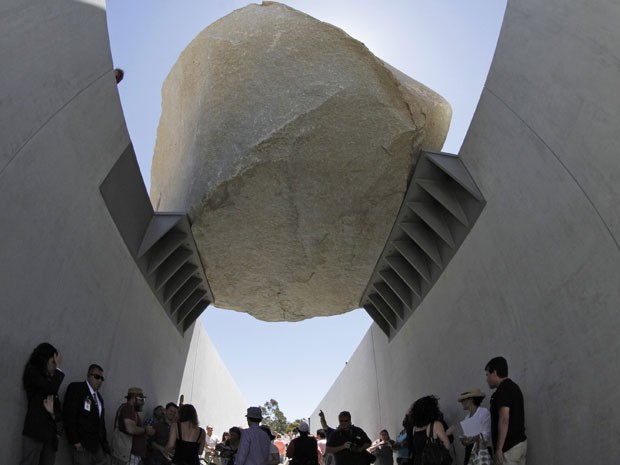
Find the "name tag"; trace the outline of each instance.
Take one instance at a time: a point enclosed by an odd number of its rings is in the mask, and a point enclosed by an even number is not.
[[[87,397],[84,402],[84,409],[85,411],[90,412],[91,410],[91,399]]]

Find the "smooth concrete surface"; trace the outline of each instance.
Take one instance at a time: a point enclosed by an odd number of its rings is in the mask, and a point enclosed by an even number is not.
[[[460,155],[488,202],[472,232],[431,292],[391,343],[373,325],[331,390],[319,404],[333,426],[339,410],[352,410],[353,422],[375,437],[383,426],[396,435],[405,412],[418,397],[433,393],[441,396],[440,404],[450,423],[465,417],[455,398],[465,389],[476,386],[491,394],[485,382],[484,365],[494,355],[504,355],[509,362],[510,376],[522,387],[525,397],[529,463],[580,464],[602,462],[620,456],[620,392],[616,387],[620,380],[615,361],[620,353],[620,249],[620,161],[619,157],[620,97],[620,27],[620,6],[614,1],[541,2],[534,0],[509,1],[493,65]],[[457,445],[458,464],[463,462],[463,450]],[[313,427],[319,423],[315,412],[312,418]]]
[[[26,398],[21,382],[24,366],[35,345],[47,340],[61,350],[66,377],[61,387],[61,398],[69,382],[84,380],[89,363],[102,364],[106,380],[101,391],[106,402],[108,424],[130,386],[143,386],[148,397],[146,407],[148,414],[156,404],[178,399],[191,340],[191,330],[183,337],[170,322],[137,267],[106,208],[99,187],[118,158],[130,144],[113,73],[103,1],[99,7],[79,2],[60,0],[52,2],[23,0],[4,2],[0,8],[0,57],[3,71],[0,75],[0,218],[0,339],[2,343],[0,391],[3,395],[6,429],[0,440],[0,464],[19,463]],[[237,412],[246,407],[230,387],[235,384],[218,368],[224,391],[210,391]],[[193,355],[206,370],[216,357],[207,350]],[[63,436],[56,464],[69,464],[66,440]]]
[[[234,426],[247,427],[245,415],[248,404],[225,365],[200,321],[194,325],[194,330],[180,388],[180,394],[184,395],[186,403],[191,403],[196,407],[201,425],[205,426],[209,424],[214,426],[214,434],[221,438],[223,432]]]

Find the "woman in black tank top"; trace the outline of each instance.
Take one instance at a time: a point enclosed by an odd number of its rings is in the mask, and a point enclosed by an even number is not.
[[[443,415],[439,408],[437,396],[427,396],[417,400],[413,405],[409,413],[413,424],[412,445],[413,464],[417,465],[421,464],[422,452],[429,438],[439,439],[445,448],[449,450],[450,444],[450,440],[447,435],[443,423]]]
[[[204,430],[198,426],[198,420],[195,408],[190,404],[185,404],[179,408],[179,418],[177,422],[171,426],[169,441],[166,449],[170,454],[174,448],[174,453],[172,457],[172,463],[176,465],[200,465],[199,457],[202,453],[205,445],[205,438],[206,434]]]

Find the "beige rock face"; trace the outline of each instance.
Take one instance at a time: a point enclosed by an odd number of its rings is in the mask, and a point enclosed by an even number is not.
[[[184,50],[163,86],[163,105],[152,169],[151,197],[157,211],[187,211],[217,306],[247,312],[264,321],[296,321],[315,316],[339,314],[356,308],[391,229],[420,148],[440,149],[447,133],[452,110],[442,97],[374,57],[365,46],[339,29],[278,3],[269,2],[240,9],[207,27]]]

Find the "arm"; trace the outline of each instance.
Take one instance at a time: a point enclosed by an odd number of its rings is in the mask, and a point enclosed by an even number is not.
[[[321,425],[327,435],[327,432],[329,428],[325,419],[325,416],[322,410],[319,410],[319,416]]]
[[[172,453],[174,449],[176,443],[177,437],[177,424],[176,422],[171,425],[169,439],[168,437],[168,442],[163,453],[163,455],[169,458],[169,459],[172,458]]]
[[[434,432],[435,437],[440,439],[442,442],[445,448],[449,450],[450,446],[450,442],[443,425],[440,421],[436,421],[433,426]]]
[[[368,449],[368,452],[373,453],[377,450],[382,443],[380,440],[376,440]]]
[[[138,426],[135,420],[128,418],[124,418],[123,421],[125,429],[127,433],[133,436],[138,436],[145,435],[152,436],[155,430],[150,426]]]
[[[76,450],[81,450],[81,445],[77,425],[77,420],[79,412],[79,393],[78,395],[79,386],[73,383],[70,383],[67,389],[64,400],[63,417],[67,438],[70,444],[72,444]]]
[[[369,439],[359,446],[351,446],[350,449],[354,452],[362,452],[370,447],[371,443]]]
[[[481,448],[485,448],[490,443],[491,439],[491,419],[490,412],[486,409],[481,409],[481,416],[480,420],[482,425],[482,430],[480,434],[480,440],[479,444]]]
[[[499,411],[498,428],[498,438],[495,451],[495,459],[497,464],[503,464],[503,448],[507,434],[508,430],[510,413],[510,408],[506,406],[502,406]]]
[[[371,446],[371,440],[364,431],[354,426],[351,427],[354,428],[354,436],[356,435],[360,436],[361,444],[352,446],[351,449],[354,452],[363,452]]]
[[[343,450],[350,449],[352,444],[351,441],[348,441],[342,444],[343,445],[333,446],[327,445],[326,449],[326,453],[331,454],[335,454]]]
[[[40,373],[32,366],[27,366],[24,373],[23,382],[25,388],[27,392],[34,391],[38,392],[45,396],[50,395],[56,395],[65,376],[63,372],[58,369],[55,370],[51,377],[45,376],[44,374]]]
[[[250,448],[250,443],[249,434],[243,429],[235,458],[235,465],[244,465],[248,457]]]
[[[200,456],[202,455],[205,447],[206,441],[206,433],[201,427],[200,430],[200,437],[202,438],[200,442],[198,454]],[[215,448],[211,448],[213,449],[213,452],[215,452]]]

